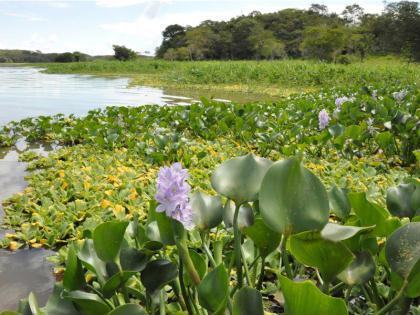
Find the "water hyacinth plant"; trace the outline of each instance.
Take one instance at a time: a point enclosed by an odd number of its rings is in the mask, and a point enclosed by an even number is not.
[[[324,109],[322,109],[319,113],[318,117],[318,121],[319,129],[322,130],[326,128],[328,126],[330,119],[328,112]]]
[[[420,293],[419,281],[420,247],[419,198],[420,184],[414,181],[410,184],[389,189],[387,197],[388,209],[366,199],[365,193],[351,192],[335,187],[328,192],[321,181],[295,157],[275,162],[250,154],[225,161],[213,172],[211,181],[216,193],[222,196],[213,196],[200,192],[189,195],[190,187],[186,182],[189,172],[177,163],[159,170],[155,197],[158,204],[152,202],[147,220],[141,222],[137,216],[129,222],[112,220],[101,224],[83,240],[69,246],[63,281],[57,285],[46,306],[40,309],[33,294],[21,304],[19,314],[26,314],[64,314],[161,314],[194,315],[209,314],[252,315],[275,314],[371,314],[382,315],[394,312],[415,314]],[[222,201],[229,205],[232,199],[235,204],[232,228],[222,220],[230,206],[223,207]],[[247,207],[254,218],[249,225],[238,225],[241,208]],[[188,214],[197,224],[189,230],[184,228],[185,221],[178,212],[188,208]],[[280,293],[285,300],[272,298]]]

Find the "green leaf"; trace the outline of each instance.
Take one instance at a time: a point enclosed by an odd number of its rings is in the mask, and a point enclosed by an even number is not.
[[[66,263],[66,269],[64,273],[63,284],[64,288],[69,291],[81,289],[85,286],[85,279],[82,265],[81,261],[77,258],[76,252],[73,245],[70,245],[68,251]]]
[[[228,280],[228,275],[226,270],[223,264],[221,264],[206,275],[201,282],[198,287],[198,296],[200,304],[204,308],[211,313],[215,315],[220,315],[224,313],[226,307],[229,294]]]
[[[195,268],[197,272],[201,279],[206,275],[208,266],[207,265],[207,261],[198,253],[194,250],[193,249],[189,249],[189,254]],[[190,279],[190,278],[186,269],[184,269],[184,282],[188,284],[193,284]]]
[[[325,227],[322,229],[321,234],[322,238],[335,242],[339,242],[351,238],[359,233],[372,231],[376,226],[364,227],[351,226],[345,225],[341,225],[334,223],[327,223]]]
[[[328,223],[329,207],[327,193],[323,185],[317,177],[301,165],[300,161],[296,158],[291,158],[286,160],[274,163],[267,172],[262,182],[260,194],[260,210],[266,225],[273,230],[287,235],[312,230],[320,230]]]
[[[193,213],[193,217],[195,225],[199,230],[208,230],[217,226],[222,222],[223,216],[223,207],[222,202],[220,196],[211,196],[197,190],[190,198],[190,203]]]
[[[152,294],[161,289],[162,287],[176,278],[178,274],[177,266],[171,262],[167,260],[162,259],[158,259],[149,262],[146,267],[141,273],[141,280],[147,291]]]
[[[290,239],[290,250],[293,256],[301,263],[309,266],[318,268],[321,274],[326,281],[330,282],[333,278],[335,276],[347,267],[354,257],[350,250],[346,246],[339,242],[333,242],[322,238],[319,232],[304,232],[299,234],[293,235]]]
[[[107,298],[111,298],[119,288],[121,288],[127,281],[127,280],[135,274],[135,272],[117,272],[108,279],[102,287],[102,291],[104,296]]]
[[[351,208],[350,202],[347,195],[347,190],[345,189],[338,188],[337,186],[333,186],[328,192],[330,210],[335,214],[341,219],[343,220],[347,218],[350,212]]]
[[[348,313],[345,301],[339,298],[331,297],[323,293],[310,281],[295,282],[281,275],[279,275],[281,287],[285,300],[285,309],[287,315],[301,315],[305,314],[320,315],[328,314],[329,315],[347,315]]]
[[[119,257],[120,249],[124,238],[124,234],[128,224],[128,222],[114,221],[110,221],[101,224],[96,227],[93,234],[93,240],[96,253],[99,258],[104,261],[109,262],[116,262]]]
[[[54,284],[54,288],[52,293],[48,299],[45,309],[46,314],[50,315],[76,315],[80,314],[75,308],[71,301],[67,300],[62,297],[63,287],[61,284]]]
[[[406,295],[411,298],[416,298],[420,296],[420,258],[412,269],[409,276],[408,277],[408,285],[406,289]]]
[[[243,287],[238,291],[235,294],[233,298],[233,315],[264,315],[263,302],[262,296],[260,292],[255,289],[247,287]]]
[[[275,232],[268,228],[261,217],[257,217],[255,220],[253,225],[249,227],[243,229],[243,233],[251,239],[258,248],[262,257],[265,257],[275,250],[279,246],[281,238],[281,234]]]
[[[404,279],[408,278],[412,270],[419,260],[420,258],[420,222],[413,222],[405,225],[396,230],[389,238],[386,243],[385,252],[386,258],[391,270],[398,274]]]
[[[337,275],[338,278],[345,283],[350,286],[359,285],[364,283],[370,280],[374,276],[376,268],[375,262],[372,256],[369,252],[364,252],[357,254],[355,259],[347,268]]]
[[[33,292],[30,292],[28,299],[29,307],[33,315],[42,315],[44,314],[39,307],[38,302]]]
[[[134,271],[138,272],[143,270],[145,268],[148,261],[148,256],[142,251],[135,248],[122,248],[120,254],[120,262],[121,266],[124,271]]]
[[[90,239],[86,239],[76,243],[77,247],[77,256],[82,262],[85,267],[97,275],[99,282],[104,283],[107,276],[106,268],[106,264],[104,261],[100,260],[96,253],[93,242],[94,241]]]
[[[416,190],[416,185],[409,183],[411,184],[402,184],[395,187],[392,187],[387,190],[386,203],[388,209],[392,215],[400,217],[407,217],[412,218],[416,213],[416,209],[412,206],[411,201],[414,194]]]
[[[119,306],[107,314],[110,315],[147,315],[146,311],[140,306],[136,304],[126,304]]]
[[[254,215],[252,207],[247,203],[244,204],[239,207],[238,221],[238,225],[241,230],[244,228],[252,225],[254,221]],[[233,221],[235,209],[235,205],[232,201],[228,200],[226,203],[223,214],[223,220],[226,228],[231,228],[233,225]]]
[[[366,198],[366,193],[349,193],[350,202],[354,211],[360,220],[362,226],[371,226],[376,225],[372,233],[377,236],[382,237],[386,237],[389,235],[399,227],[401,226],[401,222],[395,217],[391,217],[387,210],[383,208],[376,204],[369,202]]]
[[[232,200],[237,204],[241,204],[248,201],[254,201],[258,199],[258,194],[260,190],[261,182],[268,169],[272,164],[272,161],[267,159],[258,157],[252,154],[247,155],[234,158],[224,162],[213,172],[211,180],[212,186],[218,193]]]
[[[74,302],[80,309],[84,315],[100,315],[107,314],[111,310],[109,306],[101,300],[101,299],[98,295],[81,291],[74,291],[68,292],[64,291],[63,296],[64,298]]]

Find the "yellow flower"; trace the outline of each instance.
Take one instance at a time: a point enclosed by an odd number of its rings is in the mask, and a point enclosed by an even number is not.
[[[101,208],[106,209],[104,208],[108,208],[111,204],[111,202],[109,200],[103,199],[100,204]]]
[[[91,183],[85,181],[84,184],[84,189],[87,190],[91,187]]]
[[[41,248],[43,245],[39,243],[34,243],[30,245],[32,246],[30,247],[35,248]]]
[[[113,190],[108,190],[106,192],[105,190],[105,194],[108,196],[111,196],[113,194]]]
[[[59,176],[62,178],[64,178],[65,174],[64,170],[60,170],[59,172]]]

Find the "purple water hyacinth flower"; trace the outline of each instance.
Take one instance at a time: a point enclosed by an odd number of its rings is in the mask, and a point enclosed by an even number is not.
[[[322,109],[319,113],[318,117],[319,123],[319,129],[322,130],[326,128],[328,126],[330,119],[328,112],[324,109]]]
[[[193,222],[193,215],[191,207],[189,203],[189,195],[191,188],[187,181],[189,175],[187,169],[183,169],[180,163],[175,163],[169,167],[162,167],[158,173],[157,184],[157,192],[154,197],[159,204],[155,211],[160,212],[165,212],[167,216],[172,218],[180,222],[188,229],[192,229],[194,225]]]
[[[393,96],[395,100],[398,100],[396,101],[400,102],[406,97],[407,93],[407,91],[405,90],[400,90],[402,91],[392,93]]]
[[[349,97],[344,96],[342,97],[340,97],[336,98],[335,102],[336,108],[337,106],[338,111],[340,111],[343,104],[351,99],[347,98]]]

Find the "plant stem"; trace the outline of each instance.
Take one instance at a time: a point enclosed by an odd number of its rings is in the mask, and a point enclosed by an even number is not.
[[[287,235],[283,235],[282,241],[281,244],[281,252],[282,262],[285,268],[286,274],[289,279],[293,279],[293,275],[290,267],[289,258],[287,253],[286,246],[288,236]]]
[[[183,280],[183,265],[182,260],[180,260],[179,267],[179,277],[178,275],[181,291],[185,304],[186,308],[189,315],[194,315],[193,310],[192,312],[191,302],[189,299],[187,291]]]
[[[370,282],[370,286],[373,299],[374,300],[376,305],[377,305],[377,309],[381,309],[379,308],[383,307],[383,302],[380,296],[375,282],[373,278]]]
[[[407,285],[408,285],[408,282],[409,281],[405,280],[402,286],[396,295],[391,301],[378,311],[375,315],[382,315],[387,314],[387,312],[391,310],[398,302],[403,295],[403,293]]]
[[[253,283],[250,281],[250,277],[249,274],[250,274],[247,262],[246,262],[242,246],[241,247],[242,262],[244,267],[246,279],[247,279],[247,282],[250,287],[253,287]]]
[[[264,277],[265,267],[265,257],[262,257],[261,265],[261,269],[258,282],[256,288],[257,290],[261,290]]]
[[[236,266],[237,280],[237,287],[240,288],[243,286],[243,278],[242,267],[241,256],[242,258],[241,249],[241,234],[239,230],[238,224],[238,220],[240,205],[235,203],[236,208],[235,209],[234,217],[233,221],[234,237],[234,249]]]
[[[172,287],[182,309],[182,310],[186,310],[187,309],[186,304],[183,297],[180,292],[181,290],[180,286],[180,282],[178,278],[172,282]]]
[[[165,310],[165,306],[164,299],[163,289],[161,290],[160,291],[160,310],[159,314],[161,315],[165,315],[166,314]]]
[[[201,282],[200,276],[196,270],[194,265],[189,254],[188,248],[186,242],[185,237],[181,235],[182,236],[178,235],[176,226],[175,226],[174,222],[172,222],[173,226],[173,230],[175,235],[175,240],[179,255],[179,256],[183,263],[185,268],[188,273],[191,280],[196,286]]]
[[[217,265],[215,259],[214,259],[212,254],[209,248],[208,247],[205,236],[200,233],[201,238],[202,242],[202,246],[204,251],[209,259],[210,263],[214,269]]]

